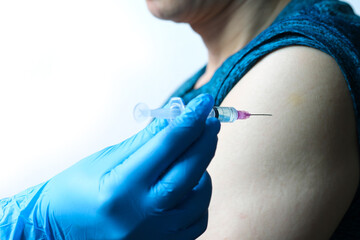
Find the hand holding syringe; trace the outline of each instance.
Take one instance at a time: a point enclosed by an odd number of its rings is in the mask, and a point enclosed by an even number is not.
[[[137,104],[134,109],[134,118],[138,121],[142,121],[149,117],[154,118],[160,118],[172,120],[178,116],[184,111],[185,107],[181,98],[176,97],[170,99],[169,105],[167,108],[163,108],[155,109],[151,110],[146,104],[142,103]],[[222,107],[214,106],[210,113],[208,117],[214,117],[218,118],[220,122],[233,122],[240,119],[247,119],[252,116],[272,116],[272,114],[253,114],[246,111],[239,111],[232,107]]]

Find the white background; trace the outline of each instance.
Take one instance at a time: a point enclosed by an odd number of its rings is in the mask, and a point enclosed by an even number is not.
[[[159,107],[176,88],[206,62],[206,52],[201,40],[187,25],[161,21],[151,16],[147,11],[145,1],[103,0],[65,0],[61,1],[41,0],[0,0],[0,198],[12,195],[26,188],[45,181],[84,157],[105,147],[120,142],[144,127],[146,123],[138,124],[132,119],[132,110],[136,103],[144,102],[153,107]],[[360,0],[352,0],[353,5],[360,14]]]

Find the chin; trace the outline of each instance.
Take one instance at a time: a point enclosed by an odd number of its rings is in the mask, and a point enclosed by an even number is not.
[[[146,0],[147,5],[148,9],[151,13],[151,14],[160,19],[166,20],[170,20],[176,22],[183,22],[182,19],[182,13],[185,8],[185,0]]]

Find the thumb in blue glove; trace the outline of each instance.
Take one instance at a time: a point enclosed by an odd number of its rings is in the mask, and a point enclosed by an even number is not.
[[[214,103],[211,95],[200,95],[188,104],[184,113],[168,125],[162,120],[156,120],[138,134],[123,142],[100,151],[88,157],[46,182],[11,198],[0,200],[0,238],[19,239],[25,237],[40,239],[160,239],[173,240],[195,239],[205,231],[208,217],[207,211],[211,195],[211,181],[206,169],[215,152],[220,124],[217,119],[207,117]]]

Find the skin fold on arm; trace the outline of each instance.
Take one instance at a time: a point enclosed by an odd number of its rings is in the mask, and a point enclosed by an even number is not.
[[[210,166],[209,172],[213,182],[213,195],[210,207],[208,231],[199,239],[213,240],[218,239],[286,239],[290,240],[301,239],[328,239],[336,228],[353,199],[358,184],[359,172],[355,120],[350,95],[341,72],[335,61],[330,56],[311,48],[294,46],[281,49],[265,57],[246,74],[225,99],[222,105],[248,110],[252,112],[268,112],[274,115],[270,118],[255,118],[226,125],[222,125],[217,152]]]

